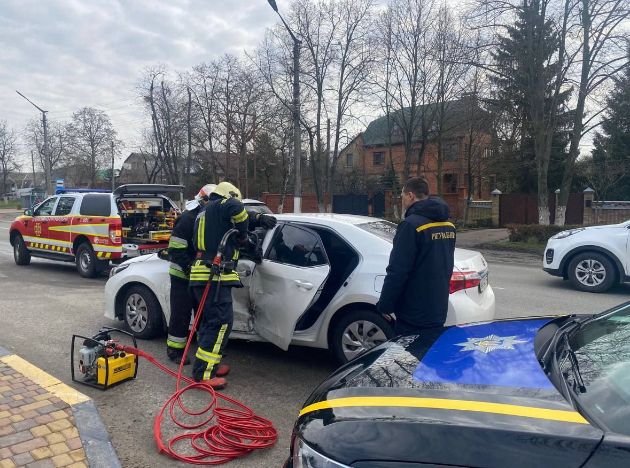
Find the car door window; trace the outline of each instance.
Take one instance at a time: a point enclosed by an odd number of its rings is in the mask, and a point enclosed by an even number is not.
[[[52,215],[55,204],[57,197],[51,197],[42,203],[34,212],[34,216],[48,216]]]
[[[75,197],[60,197],[59,201],[55,210],[55,216],[65,216],[69,215],[72,210],[75,201]]]
[[[270,248],[267,255],[267,259],[281,263],[302,267],[311,267],[328,264],[324,248],[318,236],[306,229],[291,225],[285,225],[274,237]]]

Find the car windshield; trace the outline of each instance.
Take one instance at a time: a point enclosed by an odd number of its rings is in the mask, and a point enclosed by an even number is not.
[[[379,237],[389,242],[393,242],[397,227],[397,225],[391,222],[383,220],[379,220],[360,224],[356,226]]]
[[[567,383],[575,388],[582,386],[581,392],[576,390],[575,394],[579,404],[587,413],[609,430],[630,436],[630,302],[586,322],[570,334],[569,344],[575,355],[577,366],[571,365],[570,356],[566,356],[560,363],[561,370],[567,377]]]

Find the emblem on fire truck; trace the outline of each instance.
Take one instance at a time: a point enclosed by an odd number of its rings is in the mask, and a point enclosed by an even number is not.
[[[42,229],[41,228],[41,223],[35,223],[34,228],[34,232],[37,237],[41,236]]]

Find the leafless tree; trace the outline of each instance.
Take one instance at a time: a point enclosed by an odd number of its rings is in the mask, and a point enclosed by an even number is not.
[[[19,165],[17,159],[17,138],[14,130],[9,128],[6,121],[0,121],[0,170],[2,174],[2,191],[0,192],[0,196],[4,197],[7,192],[7,179],[12,172],[19,169]]]
[[[95,187],[98,171],[108,166],[111,156],[111,144],[116,141],[116,133],[106,112],[92,108],[86,107],[75,112],[67,128],[69,147],[72,162],[86,174],[86,178],[91,187]]]
[[[69,146],[67,128],[67,124],[54,121],[48,121],[48,127],[49,143],[48,150],[48,154],[51,173],[67,162],[69,158]],[[37,152],[38,158],[38,165],[44,173],[44,178],[46,178],[44,145],[43,130],[40,120],[32,120],[26,124],[24,132],[24,137],[28,145]],[[50,181],[44,180],[44,187],[50,186]]]
[[[185,162],[185,156],[187,145],[187,116],[188,102],[184,87],[179,83],[168,80],[164,68],[154,68],[146,70],[139,86],[139,91],[144,100],[151,119],[157,153],[156,158],[170,184],[179,184],[183,182]]]
[[[408,179],[412,163],[421,165],[430,135],[431,125],[434,120],[435,106],[428,106],[434,99],[436,70],[431,68],[434,64],[430,59],[431,41],[431,25],[436,19],[437,8],[434,0],[391,0],[385,14],[385,35],[384,42],[388,48],[387,72],[389,76],[387,90],[387,99],[390,110],[392,133],[401,135],[404,144],[405,152],[402,175],[403,179]],[[415,146],[419,141],[420,147],[416,151]]]
[[[566,207],[575,171],[575,164],[580,152],[579,148],[582,137],[593,129],[597,125],[600,114],[606,109],[602,106],[595,106],[595,110],[586,115],[586,99],[597,93],[602,87],[606,86],[614,75],[628,65],[628,33],[627,24],[630,17],[630,3],[626,0],[575,0],[571,3],[572,19],[576,25],[578,39],[572,44],[577,50],[579,58],[576,62],[575,75],[579,66],[579,77],[573,80],[578,90],[573,119],[569,153],[566,163],[556,210],[555,225],[565,225]]]

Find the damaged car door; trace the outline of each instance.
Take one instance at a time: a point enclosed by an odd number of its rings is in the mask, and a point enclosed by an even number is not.
[[[261,264],[256,266],[251,278],[250,289],[251,307],[255,331],[262,337],[284,350],[288,349],[297,321],[318,297],[330,272],[330,265],[322,242],[318,234],[307,228],[289,223],[279,225],[274,232]]]

